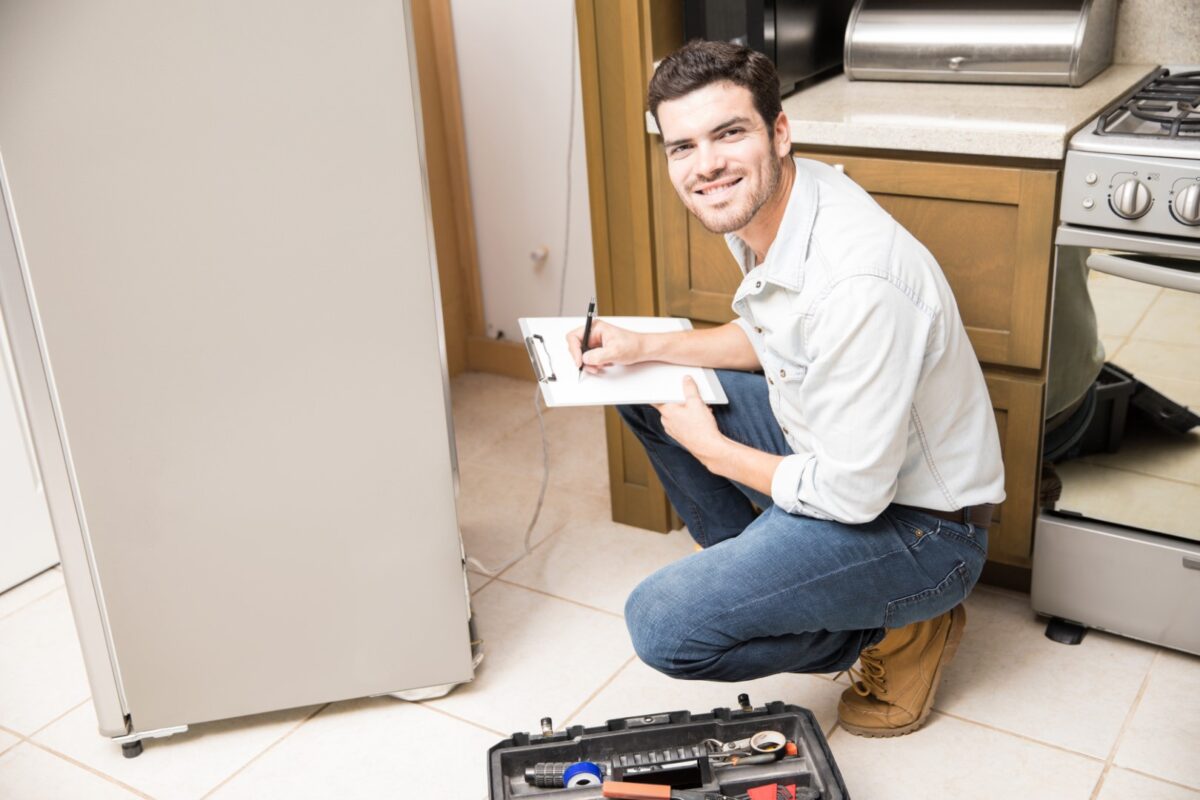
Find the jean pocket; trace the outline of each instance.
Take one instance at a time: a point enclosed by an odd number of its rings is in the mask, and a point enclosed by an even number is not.
[[[920,621],[932,618],[948,611],[963,601],[972,582],[969,567],[962,561],[958,561],[942,581],[934,586],[888,603],[885,611],[884,628],[898,628]]]
[[[980,556],[986,558],[987,550],[987,529],[976,526],[970,523],[944,522],[941,526],[941,533],[946,537],[964,544]]]

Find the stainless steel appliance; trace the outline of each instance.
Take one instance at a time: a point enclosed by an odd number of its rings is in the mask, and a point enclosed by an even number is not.
[[[841,66],[843,42],[847,20],[855,0],[684,0],[685,38],[735,42],[763,53],[773,60],[779,74],[781,91],[785,95],[801,87],[806,81]]]
[[[1200,110],[1200,66],[1162,69],[1070,139],[1064,170],[1060,226],[1056,236],[1056,278],[1051,333],[1044,460],[1061,480],[1061,494],[1039,516],[1034,547],[1032,603],[1036,611],[1065,620],[1200,654],[1200,420],[1191,409],[1200,409]]]
[[[454,499],[453,450],[415,68],[405,1],[377,0],[336,9],[315,0],[290,3],[285,15],[259,5],[197,4],[164,12],[157,0],[70,0],[49,4],[0,3],[0,146],[7,172],[0,215],[0,296],[101,732],[137,752],[143,738],[180,731],[191,723],[469,680],[472,676],[467,594]]]
[[[1117,0],[984,0],[976,3],[957,0],[858,0],[845,33],[845,73],[853,80],[875,80],[1036,84],[1081,86],[1111,63],[1115,37]]]

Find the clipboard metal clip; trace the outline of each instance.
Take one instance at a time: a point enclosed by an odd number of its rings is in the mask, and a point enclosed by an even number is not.
[[[550,356],[543,337],[538,333],[525,338],[525,342],[530,359],[535,371],[535,377],[539,383],[555,382],[557,378],[553,370]]]

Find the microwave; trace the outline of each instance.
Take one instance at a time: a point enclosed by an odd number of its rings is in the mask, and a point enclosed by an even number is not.
[[[786,95],[804,86],[815,78],[842,66],[845,33],[855,0],[684,0],[684,31],[686,40],[700,39],[731,42],[752,48],[768,56],[774,63],[780,78],[781,94]]]

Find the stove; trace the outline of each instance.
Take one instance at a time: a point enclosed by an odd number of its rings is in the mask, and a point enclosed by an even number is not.
[[[1195,321],[1200,318],[1200,65],[1160,68],[1072,137],[1066,154],[1056,243],[1042,456],[1045,493],[1034,539],[1031,603],[1035,611],[1055,619],[1046,635],[1073,644],[1088,626],[1200,655],[1200,469],[1200,362],[1200,344],[1194,339]]]
[[[1061,218],[1063,223],[1116,231],[1200,240],[1200,66],[1163,67],[1071,138],[1065,162]]]

